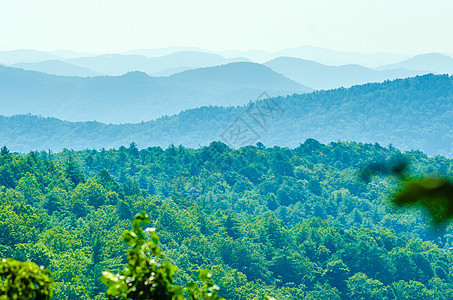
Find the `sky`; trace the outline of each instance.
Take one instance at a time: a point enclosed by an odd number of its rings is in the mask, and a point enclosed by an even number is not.
[[[126,0],[0,0],[0,50],[31,49],[50,51],[61,49],[99,53],[115,53],[135,49],[150,49],[175,46],[196,47],[213,51],[258,49],[268,51],[273,51],[305,45],[321,47],[339,51],[370,53],[383,52],[406,54],[433,52],[453,53],[453,1],[449,0],[381,0],[377,1],[361,0],[318,0],[314,1],[292,0],[181,0]]]

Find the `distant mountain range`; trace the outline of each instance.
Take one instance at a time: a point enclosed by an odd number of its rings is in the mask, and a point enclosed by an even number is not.
[[[437,53],[431,53],[429,54],[424,54],[415,56],[411,58],[395,64],[385,65],[378,68],[380,70],[385,70],[402,68],[412,70],[426,70],[433,73],[442,74],[453,74],[453,58],[449,56],[444,55]]]
[[[227,59],[219,55],[201,52],[188,51],[178,52],[159,57],[147,57],[139,55],[123,55],[117,54],[96,56],[92,57],[84,57],[65,60],[69,63],[96,71],[100,73],[117,76],[133,71],[139,71],[154,75],[173,69],[175,73],[182,70],[213,66],[227,64],[233,62],[248,61],[244,58],[235,58]]]
[[[131,72],[121,76],[102,76],[87,78],[57,76],[7,67],[0,67],[0,115],[9,115],[29,113],[37,115],[50,116],[71,121],[88,121],[95,120],[107,123],[125,123],[151,120],[166,115],[171,115],[187,109],[208,105],[228,106],[243,105],[253,100],[265,91],[272,96],[309,92],[311,89],[287,78],[263,65],[246,62],[242,62],[186,71],[167,77],[152,77],[142,72]]]
[[[361,84],[373,82],[381,82],[385,80],[392,80],[398,78],[404,78],[424,74],[429,72],[406,70],[408,69],[396,69],[380,71],[370,69],[357,65],[330,66],[303,59],[287,57],[279,57],[264,64],[273,70],[286,76],[291,79],[309,86],[315,89],[331,89],[341,87],[348,87]]]
[[[110,125],[94,122],[81,122],[73,123],[50,118],[41,118],[29,115],[9,117],[0,117],[0,141],[14,151],[45,150],[51,149],[56,152],[64,147],[76,149],[118,147],[135,141],[139,147],[147,147],[157,145],[165,147],[172,143],[176,145],[181,144],[192,147],[206,145],[215,140],[227,142],[236,147],[260,141],[269,147],[274,145],[294,147],[308,138],[315,138],[325,143],[333,141],[354,141],[370,143],[377,142],[384,146],[391,144],[399,149],[406,150],[417,149],[432,155],[438,154],[453,157],[453,77],[431,74],[417,77],[356,86],[346,89],[340,89],[262,100],[250,106],[234,107],[204,107],[188,110],[170,117],[164,117],[154,121],[121,125]],[[148,78],[143,74],[131,74],[131,80],[137,82],[138,77]],[[339,150],[338,159],[348,160],[347,156]],[[93,107],[87,103],[86,113]]]
[[[94,71],[88,68],[82,67],[75,65],[59,60],[46,60],[48,61],[36,62],[22,63],[18,63],[11,65],[12,67],[27,70],[35,71],[62,76],[71,76],[86,77],[99,76],[104,74]]]
[[[158,49],[151,49],[133,50],[120,54],[108,54],[98,55],[65,50],[46,52],[31,50],[0,51],[0,63],[27,70],[32,70],[54,75],[88,77],[105,75],[116,76],[124,75],[129,72],[139,71],[155,77],[170,76],[177,73],[198,68],[218,66],[235,62],[259,62],[271,68],[275,71],[304,85],[317,89],[327,89],[350,86],[370,82],[379,82],[429,73],[442,74],[446,73],[453,74],[453,58],[446,55],[436,53],[419,55],[412,57],[402,55],[384,54],[367,54],[340,52],[314,47],[303,46],[274,52],[258,51],[226,51],[218,53],[190,47],[173,47]]]
[[[6,65],[10,65],[18,63],[23,63],[38,62],[50,60],[57,60],[62,58],[52,53],[42,51],[23,49],[16,49],[18,50],[6,51],[0,51],[0,64]]]
[[[62,50],[51,52],[47,52],[32,50],[15,50],[13,51],[0,51],[0,64],[30,70],[42,72],[55,75],[74,76],[79,76],[83,77],[101,75],[110,75],[114,76],[123,75],[129,72],[138,71],[145,72],[153,76],[168,76],[175,73],[191,69],[214,66],[236,62],[245,62],[250,60],[246,58],[226,58],[218,54],[199,51],[180,51],[167,53],[168,51],[154,51],[154,53],[166,53],[162,56],[150,57],[146,55],[152,53],[151,50],[138,50],[129,52],[126,54],[109,54],[97,55],[66,50]]]
[[[166,56],[178,52],[192,52],[210,54],[219,56],[236,61],[238,57],[250,61],[261,63],[283,56],[293,57],[310,60],[329,65],[359,64],[370,68],[374,68],[383,65],[397,63],[411,57],[411,55],[405,55],[386,53],[365,54],[361,53],[335,51],[319,47],[305,46],[301,46],[275,51],[249,50],[251,51],[234,50],[217,52],[193,47],[172,47],[153,49],[140,49],[132,50],[122,53],[118,53],[118,55],[131,56],[142,56],[146,58]],[[59,60],[100,56],[92,53],[87,53],[68,50],[59,50],[50,52],[22,49],[10,51],[0,51],[0,64],[8,65],[25,62],[38,62],[48,60],[61,59]]]
[[[292,57],[315,61],[323,64],[336,66],[348,64],[359,64],[370,68],[374,68],[384,64],[396,63],[410,57],[410,55],[405,55],[386,53],[365,54],[361,53],[335,51],[319,47],[305,46],[301,46],[272,52],[258,50],[246,51],[239,51],[235,50],[231,51],[224,51],[219,53],[226,57],[245,57],[253,61],[262,63],[280,57]]]

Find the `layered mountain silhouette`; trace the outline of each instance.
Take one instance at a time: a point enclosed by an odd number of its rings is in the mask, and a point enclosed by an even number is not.
[[[380,70],[384,70],[402,68],[410,70],[423,70],[434,73],[441,74],[453,74],[453,58],[446,55],[441,54],[437,53],[430,53],[428,54],[423,54],[415,56],[411,58],[395,64],[385,65],[378,68]]]
[[[338,89],[262,100],[254,104],[266,109],[268,103],[273,108],[277,104],[283,111],[271,113],[264,109],[261,114],[255,114],[259,123],[250,117],[250,113],[257,112],[253,106],[229,107],[204,107],[188,110],[173,116],[136,124],[108,125],[96,122],[68,122],[50,118],[41,118],[31,115],[8,117],[0,117],[0,141],[14,151],[45,150],[51,149],[57,151],[65,147],[75,149],[120,147],[135,141],[139,147],[160,146],[166,147],[171,144],[197,147],[218,140],[236,146],[245,141],[245,145],[259,141],[270,147],[274,145],[294,147],[308,138],[314,138],[325,143],[333,141],[354,141],[370,143],[377,142],[384,146],[391,144],[399,149],[406,150],[416,149],[432,155],[438,154],[453,157],[453,77],[431,74],[417,77]],[[338,159],[347,161],[348,157],[339,152]],[[242,139],[241,134],[253,134],[251,139]],[[146,78],[144,74],[131,74],[134,76]]]
[[[156,77],[167,76],[188,70],[204,67],[216,66],[236,62],[252,61],[264,64],[300,83],[318,89],[326,89],[387,80],[430,73],[442,74],[446,73],[453,74],[453,58],[445,55],[435,53],[413,56],[384,53],[368,54],[334,51],[317,47],[302,46],[273,52],[268,52],[259,50],[245,51],[226,51],[218,53],[191,47],[172,47],[157,49],[151,49],[133,50],[119,54],[109,54],[97,55],[67,50],[61,50],[50,52],[31,50],[0,51],[0,64],[57,75],[84,77],[102,75],[120,76],[132,71],[140,71]]]
[[[7,67],[0,67],[0,87],[1,115],[8,115],[28,113],[37,115],[50,116],[72,121],[88,121],[95,120],[107,123],[122,123],[146,121],[165,115],[171,115],[187,109],[208,105],[233,106],[246,104],[265,92],[272,96],[309,92],[311,89],[287,78],[260,64],[241,62],[212,67],[186,71],[167,77],[152,77],[142,72],[131,72],[121,76],[102,76],[87,78],[57,76]]]
[[[61,59],[59,56],[48,52],[35,50],[23,49],[16,49],[18,50],[4,51],[0,51],[0,64],[6,65],[10,65],[18,63],[22,63],[39,62],[43,61]]]
[[[220,65],[234,62],[247,61],[247,59],[241,58],[237,58],[227,59],[219,55],[209,53],[193,51],[181,51],[158,57],[148,57],[140,55],[125,55],[119,54],[103,55],[91,57],[83,57],[66,60],[68,63],[93,70],[100,73],[117,76],[133,71],[139,71],[147,73],[150,75],[170,75],[179,72],[183,70]]]
[[[272,52],[259,50],[243,51],[234,50],[221,52],[222,55],[226,57],[245,57],[253,61],[262,63],[280,57],[292,57],[315,61],[324,64],[335,66],[349,64],[359,64],[370,68],[374,68],[384,64],[396,63],[401,61],[410,57],[409,55],[404,55],[388,53],[378,53],[370,54],[336,51],[319,47],[307,46],[301,46],[299,47],[289,48]]]
[[[104,74],[91,70],[88,68],[78,66],[59,60],[49,60],[47,61],[38,62],[30,63],[17,63],[12,65],[12,67],[35,71],[62,76],[73,76],[84,77],[99,76]]]
[[[341,87],[349,87],[355,85],[373,82],[381,82],[387,80],[392,80],[398,78],[404,78],[423,74],[428,72],[423,72],[401,69],[396,69],[380,71],[370,69],[357,65],[328,66],[312,61],[289,57],[279,57],[264,64],[273,70],[284,75],[289,78],[309,86],[315,89],[331,89]]]

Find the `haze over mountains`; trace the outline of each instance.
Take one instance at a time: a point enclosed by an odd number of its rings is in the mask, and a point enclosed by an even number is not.
[[[345,87],[372,82],[381,82],[386,80],[390,80],[398,78],[404,78],[423,74],[428,72],[416,71],[402,68],[398,69],[384,70],[380,71],[371,69],[358,65],[353,64],[338,66],[330,66],[321,64],[313,61],[296,58],[286,57],[279,57],[264,64],[273,70],[286,76],[287,77],[300,83],[304,83],[314,89],[332,89],[340,87]]]
[[[370,68],[374,68],[384,64],[396,63],[412,56],[406,55],[387,53],[382,53],[366,54],[360,53],[335,51],[319,47],[305,46],[301,46],[272,52],[258,50],[246,51],[240,51],[234,50],[221,52],[221,54],[227,57],[246,57],[254,61],[262,63],[280,57],[292,57],[315,61],[324,64],[338,66],[348,64],[359,64]]]
[[[243,58],[255,62],[262,63],[283,56],[295,57],[330,65],[359,64],[370,68],[374,68],[383,65],[397,63],[411,57],[411,55],[406,55],[386,53],[367,54],[335,51],[318,47],[302,46],[273,52],[258,50],[248,50],[250,51],[236,50],[222,51],[218,52],[192,47],[172,47],[152,49],[140,49],[132,50],[122,53],[116,53],[120,55],[131,56],[158,57],[167,56],[174,53],[181,52],[194,53],[192,52],[211,54],[221,56],[227,59]],[[80,52],[68,50],[60,50],[49,52],[35,50],[20,49],[9,51],[0,51],[0,64],[10,65],[15,63],[28,62],[38,62],[46,60],[59,59],[63,60],[66,59],[102,56],[98,54]]]
[[[340,141],[352,141],[372,143],[377,142],[385,146],[390,144],[402,150],[418,149],[432,155],[438,154],[453,157],[453,78],[445,75],[427,75],[418,77],[357,86],[351,88],[325,91],[275,98],[269,102],[263,101],[256,103],[265,109],[267,103],[277,104],[285,111],[272,114],[265,110],[261,117],[267,114],[265,126],[261,126],[253,121],[247,113],[246,107],[203,107],[182,112],[176,115],[138,124],[110,125],[94,122],[82,122],[74,123],[61,121],[53,118],[41,118],[30,116],[0,117],[0,140],[14,151],[45,150],[50,149],[57,151],[66,148],[78,149],[119,147],[135,141],[139,147],[147,147],[155,145],[166,147],[171,144],[195,147],[206,145],[215,140],[220,140],[240,147],[238,134],[241,128],[255,134],[253,142],[260,140],[267,146],[295,146],[309,138],[314,138],[323,142]]]
[[[256,51],[225,51],[218,53],[190,47],[173,47],[158,49],[151,49],[133,50],[120,54],[108,54],[98,55],[65,50],[49,52],[30,50],[0,51],[0,64],[8,65],[13,67],[56,75],[65,76],[91,77],[104,75],[117,76],[123,75],[129,72],[139,71],[155,77],[168,76],[181,72],[198,68],[218,66],[236,62],[256,62],[264,64],[273,70],[305,86],[315,89],[328,89],[344,87],[371,82],[379,82],[429,73],[442,74],[446,73],[453,74],[453,57],[436,53],[419,55],[412,57],[405,55],[385,54],[366,54],[341,52],[315,47],[304,46],[274,52]]]
[[[151,49],[133,50],[123,53],[101,55],[65,50],[59,50],[51,52],[28,50],[0,51],[0,64],[9,65],[15,65],[27,69],[35,70],[50,73],[44,67],[42,70],[24,65],[22,63],[34,63],[57,60],[88,69],[100,74],[109,75],[122,75],[131,71],[142,71],[154,76],[166,76],[189,69],[212,66],[241,61],[248,61],[260,63],[265,63],[280,57],[289,57],[307,60],[330,66],[357,65],[376,70],[401,69],[438,73],[452,73],[452,58],[446,55],[435,53],[413,56],[386,53],[368,54],[341,52],[315,47],[303,46],[272,52],[268,52],[259,50],[241,51],[236,50],[216,52],[190,47],[173,47],[157,49]],[[80,76],[75,72],[72,76]]]
[[[49,52],[35,50],[25,49],[16,49],[18,50],[6,51],[0,51],[0,64],[6,65],[10,65],[18,63],[28,63],[33,62],[33,63],[50,60],[60,59],[62,58],[58,56]]]
[[[289,79],[260,64],[243,62],[186,71],[167,77],[152,77],[142,72],[131,72],[121,76],[102,76],[87,78],[57,76],[7,67],[0,67],[0,101],[2,105],[1,115],[9,115],[29,113],[37,115],[50,116],[71,121],[88,121],[95,120],[107,123],[133,123],[150,120],[166,115],[172,115],[186,109],[209,105],[226,106],[243,105],[253,100],[265,91],[272,96],[309,92],[311,89]]]
[[[241,58],[237,58],[227,59],[219,55],[201,52],[189,51],[171,53],[160,57],[147,57],[139,55],[124,55],[116,54],[91,57],[85,57],[70,59],[66,62],[93,70],[101,73],[111,75],[122,75],[131,71],[138,71],[145,72],[151,75],[162,74],[170,74],[190,69],[226,64],[232,62],[247,61],[247,59]],[[174,70],[169,73],[168,70]]]
[[[428,54],[424,54],[418,55],[403,61],[395,64],[385,65],[378,68],[380,70],[385,70],[396,69],[400,68],[414,70],[427,70],[434,73],[443,74],[453,74],[453,58],[448,56],[437,53],[430,53]]]
[[[62,76],[67,76],[88,77],[104,75],[102,73],[94,71],[90,69],[75,65],[59,60],[47,60],[40,62],[28,62],[18,63],[11,65],[12,67],[27,70],[42,72],[48,74],[52,74]]]
[[[437,53],[420,55],[410,58],[387,54],[365,55],[353,53],[344,53],[310,47],[302,47],[274,52],[250,51],[236,51],[213,53],[194,48],[175,48],[134,50],[127,53],[98,55],[65,50],[51,52],[20,50],[0,52],[0,63],[14,67],[0,66],[0,115],[33,114],[68,121],[97,121],[108,124],[135,123],[135,125],[109,126],[99,123],[62,123],[56,119],[52,121],[57,128],[93,130],[93,125],[114,135],[116,139],[110,140],[94,132],[88,133],[89,139],[70,132],[71,140],[59,143],[60,134],[52,144],[37,142],[30,136],[30,142],[13,140],[8,144],[15,145],[21,150],[72,147],[77,149],[102,146],[116,146],[133,141],[164,146],[169,143],[182,144],[192,147],[219,138],[219,131],[224,131],[246,108],[237,106],[245,105],[265,92],[287,107],[284,116],[276,122],[277,129],[265,131],[261,137],[266,143],[293,146],[292,142],[312,136],[324,142],[339,140],[392,143],[402,149],[422,149],[431,154],[453,155],[450,148],[442,146],[435,138],[435,132],[450,132],[451,122],[451,77],[432,75],[388,82],[390,80],[431,73],[453,73],[453,58]],[[3,119],[6,127],[21,130],[17,125],[9,127],[8,122],[22,120],[26,128],[33,121],[40,128],[51,119],[33,119],[19,117]],[[420,122],[429,115],[440,122],[433,132],[420,134]],[[371,59],[378,63],[387,62],[376,69],[350,63],[357,61],[370,63]],[[332,66],[299,57],[303,55],[307,58],[331,57]],[[433,85],[443,84],[445,96],[431,90]],[[271,59],[261,64],[249,61],[261,55],[261,59]],[[393,121],[392,117],[406,118],[403,126]],[[449,133],[442,135],[446,145],[450,145]],[[146,137],[136,131],[144,131],[134,126],[145,126]],[[409,130],[415,130],[412,138],[403,137]],[[404,110],[410,117],[393,115]],[[315,90],[329,90],[333,91],[309,93]],[[22,132],[16,139],[29,135]],[[413,98],[421,93],[426,98]],[[426,128],[434,128],[427,120]],[[333,65],[340,62],[349,62],[343,65]],[[404,84],[410,84],[408,92]],[[384,82],[376,85],[369,82]]]

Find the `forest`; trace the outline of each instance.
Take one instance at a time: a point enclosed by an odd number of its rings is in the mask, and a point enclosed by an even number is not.
[[[120,272],[126,267],[135,242],[124,243],[123,232],[130,230],[133,217],[145,211],[150,219],[143,232],[152,232],[153,254],[158,244],[169,263],[177,267],[174,273],[174,284],[180,286],[192,281],[185,292],[202,286],[208,269],[218,289],[218,296],[228,299],[261,299],[268,297],[281,299],[453,299],[453,237],[449,223],[441,227],[430,226],[429,218],[421,210],[401,209],[391,204],[390,196],[397,189],[398,180],[390,176],[374,176],[368,183],[360,178],[361,170],[373,163],[406,160],[414,177],[424,174],[452,178],[453,160],[440,156],[430,157],[420,151],[401,151],[392,146],[384,147],[377,143],[335,142],[325,145],[314,139],[308,139],[296,147],[267,147],[262,142],[235,150],[220,141],[196,149],[179,146],[139,148],[135,143],[115,149],[50,152],[12,153],[4,146],[0,153],[0,256],[22,261],[30,261],[49,270],[52,281],[53,299],[107,299],[107,288],[101,279],[103,271]],[[134,221],[134,230],[140,235],[138,221]]]
[[[266,123],[265,129],[247,118],[247,110],[250,106],[227,107],[209,106],[184,111],[172,116],[165,116],[151,121],[141,122],[142,118],[138,118],[135,124],[106,124],[98,122],[68,122],[53,118],[47,118],[30,115],[8,116],[0,116],[0,140],[13,152],[28,152],[32,150],[46,150],[61,151],[65,148],[76,150],[110,148],[118,148],[123,145],[128,145],[134,140],[139,148],[145,148],[151,145],[164,147],[173,144],[194,148],[201,146],[207,146],[213,141],[219,140],[228,127],[240,117],[246,120],[259,136],[258,140],[269,146],[289,147],[294,148],[307,139],[314,138],[325,143],[333,141],[353,141],[365,143],[378,143],[386,146],[390,144],[399,149],[406,151],[414,149],[420,150],[431,156],[438,155],[453,157],[453,129],[451,121],[453,117],[453,77],[446,75],[429,75],[361,85],[352,87],[272,98],[254,102],[258,106],[266,105],[267,101],[279,104],[284,112],[265,119]],[[262,90],[248,99],[252,101],[260,96]],[[229,143],[238,148],[245,145],[236,145],[222,138],[223,142]],[[117,103],[121,110],[127,103]],[[90,103],[80,108],[85,111]],[[36,105],[43,105],[38,101]]]

